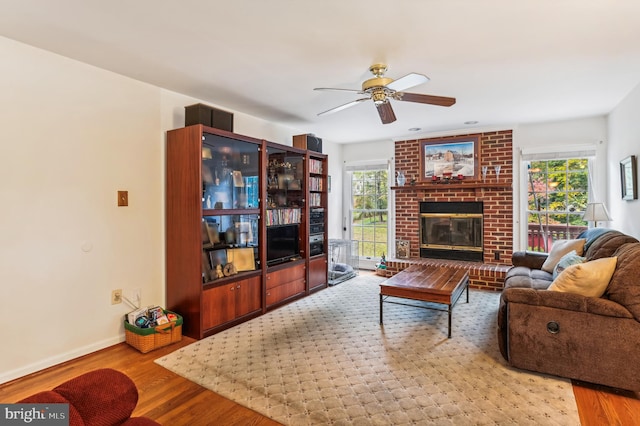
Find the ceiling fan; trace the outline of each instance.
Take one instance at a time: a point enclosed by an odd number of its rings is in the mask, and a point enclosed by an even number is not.
[[[320,116],[340,111],[365,101],[372,99],[376,107],[383,124],[388,124],[397,120],[389,100],[392,99],[399,101],[403,101],[444,106],[450,106],[456,103],[455,98],[437,96],[422,94],[403,92],[407,89],[428,82],[429,78],[423,74],[413,73],[408,74],[396,80],[383,76],[388,69],[386,64],[374,64],[368,69],[375,77],[362,82],[362,90],[351,89],[331,88],[316,88],[313,90],[324,91],[343,91],[352,92],[367,96],[317,114]]]

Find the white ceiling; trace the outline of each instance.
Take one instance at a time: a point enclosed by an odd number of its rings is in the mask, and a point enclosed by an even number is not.
[[[608,114],[640,81],[640,0],[281,0],[55,0],[0,0],[0,34],[7,37],[211,103],[295,128],[338,143],[413,137],[408,128],[419,127],[422,134],[474,127],[462,123],[476,119],[477,127],[489,127]],[[331,115],[317,117],[317,113],[361,97],[351,93],[313,91],[314,86],[359,89],[362,81],[370,77],[368,66],[379,61],[389,64],[388,77],[397,78],[411,72],[425,73],[432,81],[407,91],[457,98],[457,103],[449,108],[405,102],[391,101],[398,120],[392,124],[382,125],[372,100]]]

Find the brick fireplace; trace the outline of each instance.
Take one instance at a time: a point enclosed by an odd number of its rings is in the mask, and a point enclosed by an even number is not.
[[[420,256],[420,202],[478,202],[483,204],[483,248],[482,261],[465,266],[471,269],[471,286],[499,289],[503,286],[499,276],[511,265],[513,233],[513,196],[512,179],[513,175],[512,140],[512,130],[475,134],[450,136],[449,139],[458,139],[462,136],[479,136],[479,144],[476,161],[476,167],[488,166],[489,173],[484,183],[481,178],[434,182],[419,179],[421,171],[421,143],[432,139],[423,139],[395,141],[395,170],[404,172],[407,182],[404,186],[393,187],[395,195],[396,239],[409,241],[410,247],[409,261],[425,261]],[[499,179],[497,182],[494,168],[497,164],[501,166]],[[393,261],[389,272],[393,274]],[[447,138],[436,138],[440,141]],[[452,266],[456,261],[450,261]]]

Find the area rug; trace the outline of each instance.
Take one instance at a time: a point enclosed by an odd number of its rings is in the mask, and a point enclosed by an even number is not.
[[[471,291],[469,304],[463,295],[453,311],[452,337],[447,339],[447,313],[398,305],[384,304],[384,326],[379,325],[379,285],[384,279],[374,275],[361,275],[220,333],[187,346],[157,360],[158,364],[221,395],[286,425],[403,425],[407,424],[480,425],[510,424],[527,425],[580,425],[571,381],[512,369],[507,366],[499,353],[496,334],[496,315],[500,294],[486,291]]]

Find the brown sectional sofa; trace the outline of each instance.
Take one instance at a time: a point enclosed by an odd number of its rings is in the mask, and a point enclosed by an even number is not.
[[[583,255],[587,261],[613,256],[617,257],[617,265],[603,297],[587,297],[572,293],[547,290],[553,279],[551,274],[540,269],[546,258],[543,254],[528,252],[516,252],[513,256],[513,267],[508,271],[498,313],[498,339],[502,356],[514,367],[629,390],[640,391],[640,364],[638,360],[640,345],[640,242],[635,238],[614,230],[596,228],[585,231],[577,237],[586,239]]]

